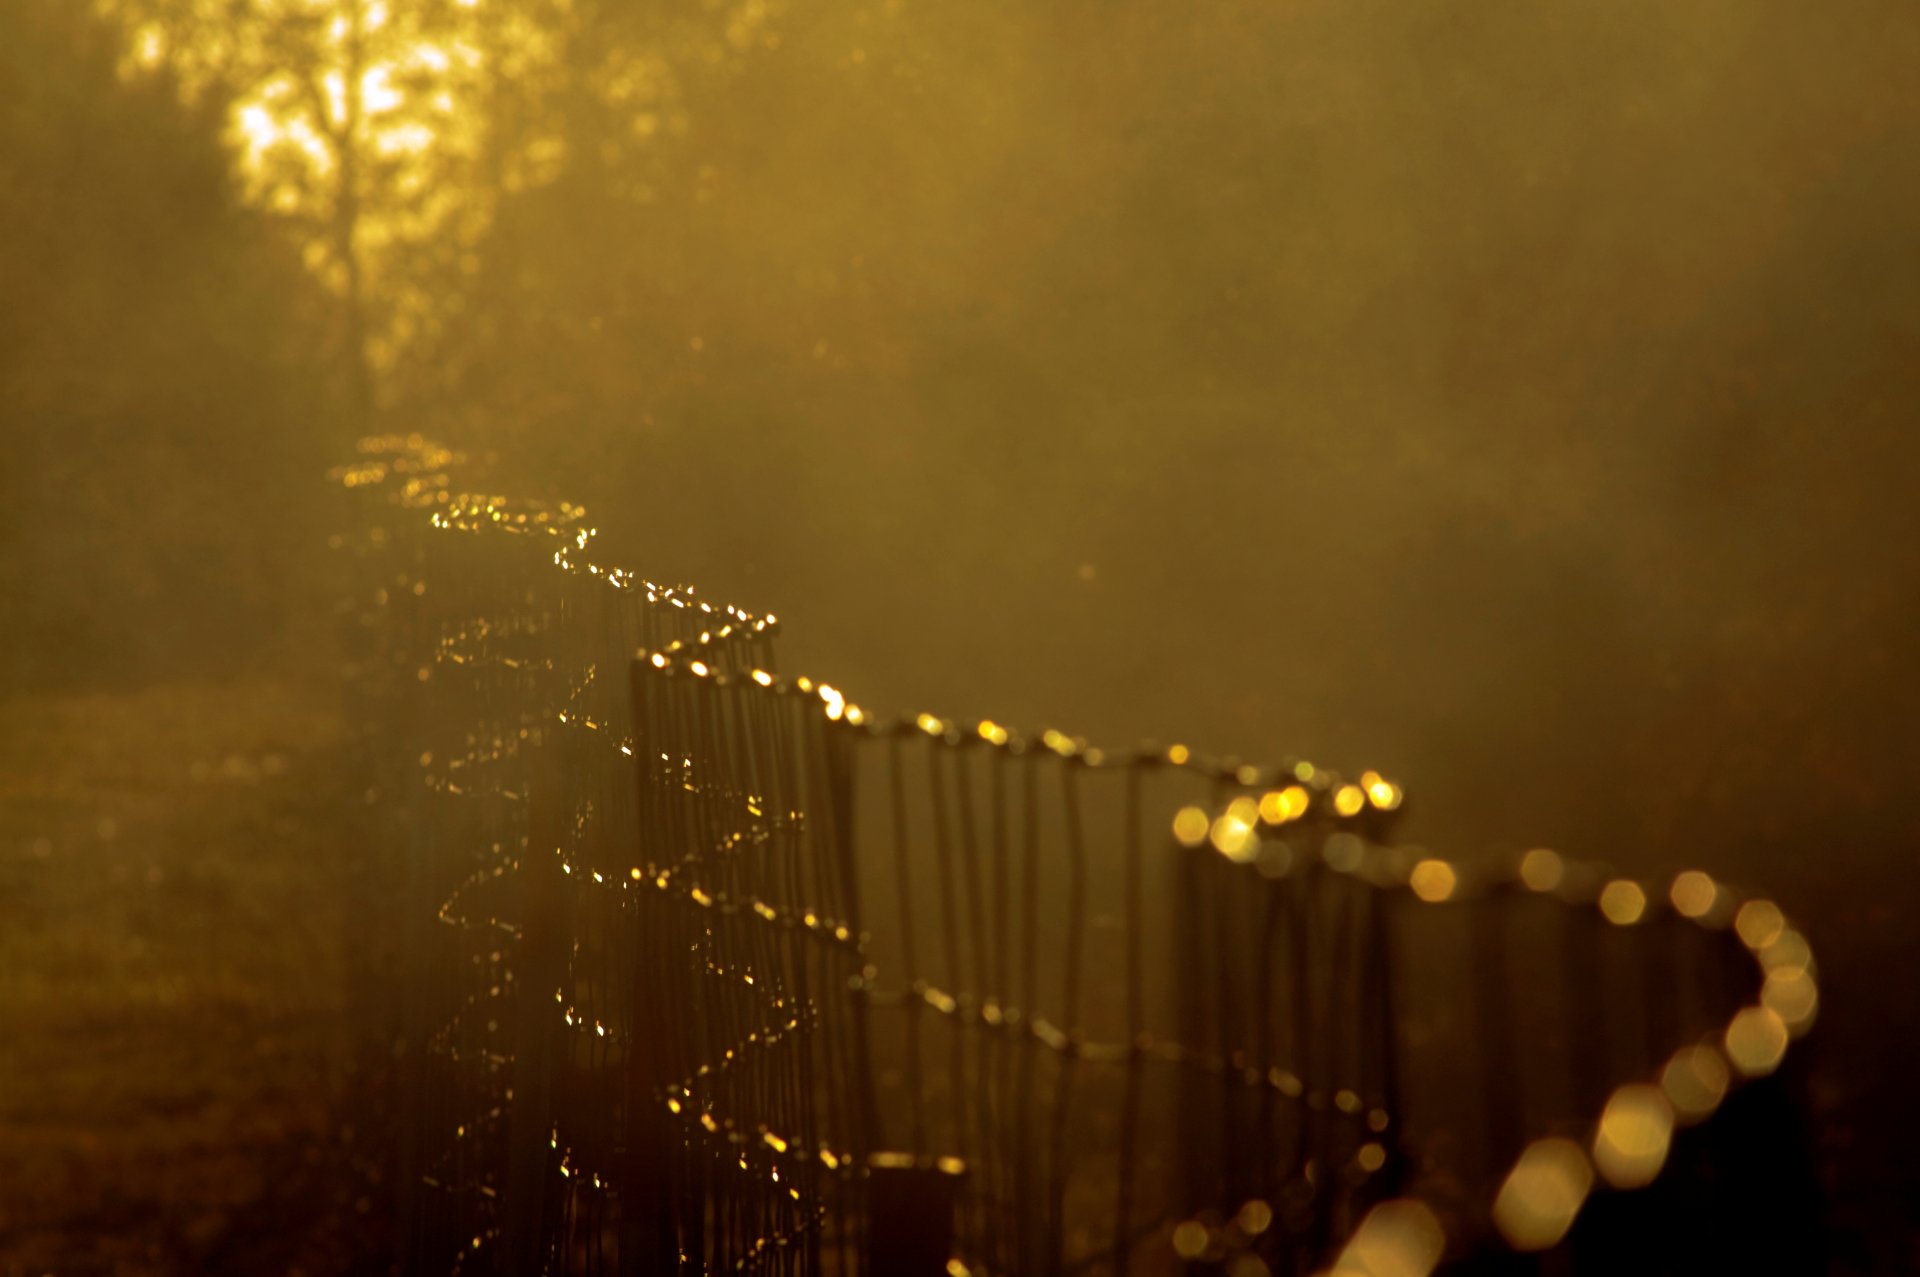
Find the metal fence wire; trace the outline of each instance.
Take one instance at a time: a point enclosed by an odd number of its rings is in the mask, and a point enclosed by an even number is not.
[[[1595,1189],[1641,1189],[1741,1080],[1769,1076],[1817,1010],[1812,954],[1777,907],[1694,872],[1651,885],[1542,852],[1469,864],[1393,844],[1400,787],[1371,771],[1349,780],[1301,761],[1270,769],[1205,758],[1184,745],[1114,753],[1054,730],[1027,735],[990,721],[877,717],[832,685],[778,671],[775,620],[596,562],[592,527],[579,507],[470,493],[480,469],[420,436],[371,438],[334,478],[355,493],[349,621],[371,765],[405,867],[391,924],[401,933],[399,1206],[408,1273],[1120,1274],[1190,1271],[1416,1277],[1481,1256],[1555,1253]]]

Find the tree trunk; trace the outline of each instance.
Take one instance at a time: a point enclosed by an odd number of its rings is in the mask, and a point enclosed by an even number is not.
[[[344,116],[339,147],[338,185],[333,220],[334,247],[344,270],[343,358],[349,412],[358,430],[371,432],[375,408],[373,378],[369,358],[367,312],[363,266],[358,245],[361,198],[360,148],[364,107],[365,45],[364,0],[348,0],[348,26],[342,71]]]

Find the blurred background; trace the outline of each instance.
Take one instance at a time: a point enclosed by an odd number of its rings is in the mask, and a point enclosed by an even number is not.
[[[0,1273],[346,1271],[382,1246],[361,1126],[379,1121],[379,1081],[352,1060],[357,844],[332,645],[334,499],[323,476],[366,432],[414,429],[482,455],[510,490],[585,502],[616,562],[781,616],[788,659],[874,706],[1060,727],[1121,746],[1147,737],[1260,760],[1296,755],[1392,774],[1411,795],[1405,836],[1454,855],[1543,844],[1639,873],[1690,865],[1773,891],[1805,923],[1827,978],[1807,1089],[1836,1273],[1920,1268],[1914,811],[1920,364],[1920,12],[1895,0],[1581,0],[1557,5],[1031,0],[11,0],[0,8],[0,1069]]]

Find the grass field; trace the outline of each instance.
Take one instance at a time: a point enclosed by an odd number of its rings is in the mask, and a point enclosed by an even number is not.
[[[293,1274],[364,1270],[390,1233],[357,1058],[366,948],[347,939],[363,882],[345,737],[332,687],[258,680],[163,685],[130,693],[40,696],[0,704],[0,1277],[99,1274]]]

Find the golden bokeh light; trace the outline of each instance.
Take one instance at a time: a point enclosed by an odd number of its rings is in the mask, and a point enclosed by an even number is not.
[[[1661,1088],[1673,1110],[1677,1124],[1684,1125],[1703,1119],[1714,1111],[1727,1094],[1731,1079],[1727,1061],[1717,1048],[1703,1044],[1681,1048],[1668,1061],[1661,1072]]]
[[[1615,879],[1607,883],[1600,894],[1598,903],[1601,911],[1608,921],[1618,926],[1630,926],[1640,921],[1645,914],[1647,899],[1645,891],[1638,883],[1624,879]]]
[[[1366,805],[1366,794],[1358,785],[1344,784],[1337,789],[1334,795],[1334,806],[1339,815],[1346,817],[1357,815]]]
[[[1258,854],[1261,841],[1251,822],[1231,809],[1212,822],[1209,837],[1215,849],[1228,858],[1240,863],[1252,861]]]
[[[1520,862],[1519,873],[1523,884],[1532,891],[1545,893],[1557,889],[1564,877],[1565,867],[1562,857],[1549,849],[1533,849],[1524,854]]]
[[[1242,1233],[1250,1237],[1256,1237],[1262,1234],[1271,1226],[1273,1215],[1271,1208],[1266,1202],[1256,1198],[1245,1202],[1235,1216],[1235,1223]]]
[[[1773,942],[1786,926],[1784,915],[1774,902],[1763,899],[1748,900],[1735,915],[1735,929],[1741,940],[1748,948],[1757,952]]]
[[[1493,1210],[1494,1221],[1507,1242],[1516,1250],[1535,1251],[1552,1247],[1567,1233],[1592,1187],[1593,1168],[1581,1146],[1566,1138],[1550,1137],[1535,1141],[1523,1152],[1499,1190]]]
[[[1260,854],[1260,836],[1230,816],[1222,816],[1213,823],[1213,829],[1208,836],[1213,844],[1213,851],[1243,864]]]
[[[1428,1277],[1441,1258],[1445,1248],[1445,1231],[1430,1207],[1414,1198],[1399,1198],[1380,1203],[1367,1213],[1340,1255],[1332,1272],[1340,1277]]]
[[[1674,908],[1681,916],[1691,919],[1702,919],[1712,912],[1718,900],[1719,890],[1711,876],[1698,870],[1688,870],[1677,875],[1671,887],[1669,895]]]
[[[1650,1183],[1657,1177],[1669,1153],[1674,1125],[1674,1113],[1661,1088],[1644,1084],[1630,1084],[1617,1089],[1608,1102],[1594,1136],[1592,1161],[1609,1184],[1618,1189],[1638,1188]]]
[[[1756,1078],[1770,1074],[1779,1066],[1789,1042],[1787,1027],[1778,1013],[1766,1006],[1750,1006],[1736,1013],[1724,1033],[1725,1053],[1735,1069],[1745,1077]]]
[[[1785,1026],[1790,1036],[1799,1037],[1810,1028],[1817,1012],[1819,996],[1816,981],[1805,967],[1783,966],[1769,972],[1761,991],[1761,1005],[1776,1015]]]
[[[1814,965],[1811,949],[1803,934],[1791,927],[1782,927],[1772,939],[1758,950],[1756,956],[1762,968],[1769,972],[1794,969],[1812,972]]]
[[[1459,885],[1457,875],[1452,865],[1441,859],[1430,858],[1419,861],[1413,868],[1409,877],[1409,886],[1421,900],[1431,903],[1439,903],[1451,898]]]
[[[1270,825],[1277,825],[1298,819],[1306,814],[1310,807],[1310,797],[1305,788],[1299,785],[1290,785],[1283,789],[1270,791],[1261,797],[1259,807],[1261,818]]]
[[[1183,846],[1191,848],[1200,846],[1206,839],[1211,822],[1205,810],[1197,806],[1186,806],[1177,811],[1172,824],[1173,835]]]
[[[1195,1260],[1205,1254],[1210,1242],[1210,1233],[1205,1224],[1192,1219],[1183,1221],[1174,1228],[1171,1239],[1174,1250],[1182,1259]]]
[[[1377,772],[1367,771],[1361,775],[1361,784],[1365,791],[1369,803],[1379,810],[1390,811],[1397,809],[1403,800],[1404,794],[1399,786],[1381,776]]]

